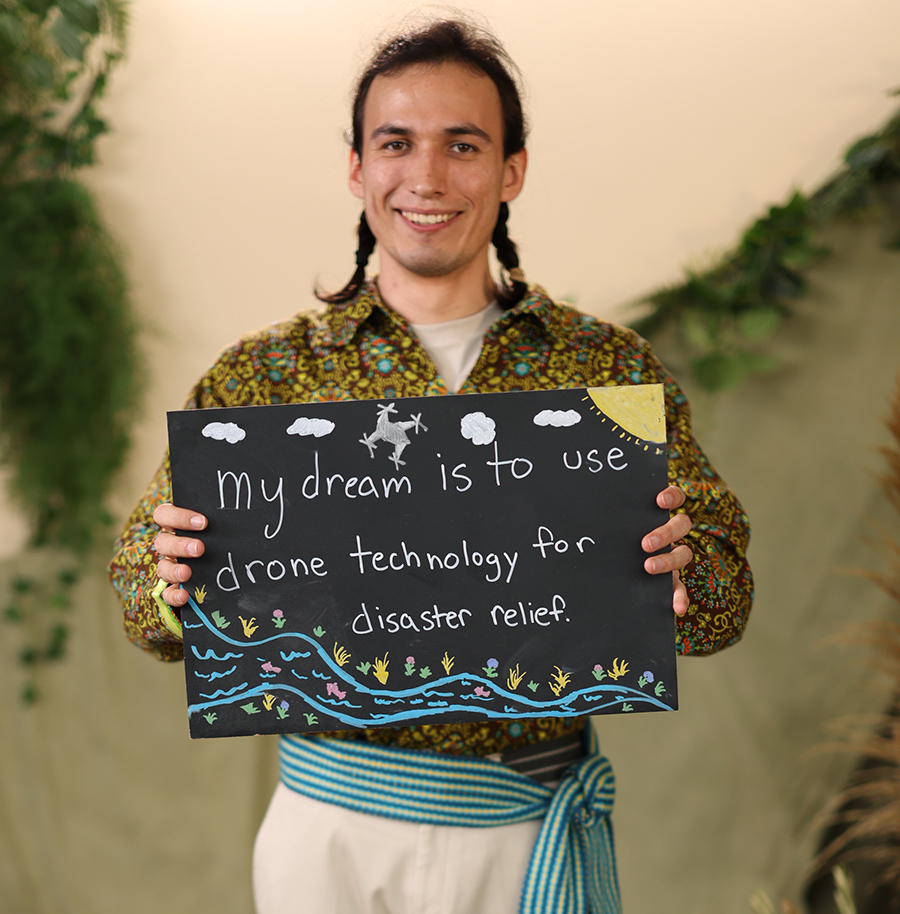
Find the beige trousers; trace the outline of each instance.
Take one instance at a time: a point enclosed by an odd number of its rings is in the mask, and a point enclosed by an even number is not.
[[[518,824],[484,828],[423,825],[354,812],[338,806],[312,800],[279,783],[256,839],[253,862],[254,895],[258,914],[516,914],[531,851],[543,820],[537,819]]]

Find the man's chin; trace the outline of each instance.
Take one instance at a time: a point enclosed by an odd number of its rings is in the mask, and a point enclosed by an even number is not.
[[[436,256],[409,258],[399,262],[401,266],[414,275],[424,278],[437,278],[446,276],[455,272],[462,264],[459,259]]]

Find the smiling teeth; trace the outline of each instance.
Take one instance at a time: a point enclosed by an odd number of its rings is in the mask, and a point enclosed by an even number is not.
[[[431,225],[445,222],[450,220],[455,214],[450,213],[438,214],[425,214],[406,211],[401,211],[402,215],[409,221],[415,224],[426,225]]]

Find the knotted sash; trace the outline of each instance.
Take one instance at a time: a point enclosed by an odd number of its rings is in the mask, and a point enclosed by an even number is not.
[[[308,797],[360,812],[425,824],[482,827],[512,824],[540,817],[544,819],[532,853],[522,893],[521,914],[621,914],[610,815],[616,790],[610,761],[595,752],[569,768],[555,791],[492,760],[394,748],[365,743],[286,734],[280,741],[280,775],[286,786]]]

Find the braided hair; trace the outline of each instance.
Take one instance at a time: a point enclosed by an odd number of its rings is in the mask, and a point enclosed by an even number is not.
[[[496,86],[500,97],[504,131],[503,145],[505,158],[524,149],[527,127],[517,83],[518,70],[506,51],[493,35],[466,22],[458,20],[439,20],[417,29],[394,37],[378,49],[358,80],[352,111],[351,146],[361,158],[364,105],[371,85],[376,76],[394,74],[409,66],[423,64],[457,63],[489,76]],[[504,201],[500,207],[492,239],[499,262],[507,272],[510,281],[501,281],[497,302],[508,309],[521,300],[527,290],[516,247],[507,232],[508,206]],[[332,303],[347,302],[357,294],[365,281],[365,268],[377,242],[362,211],[359,224],[355,272],[348,283],[337,292],[325,293],[318,289],[314,292],[320,300]]]

